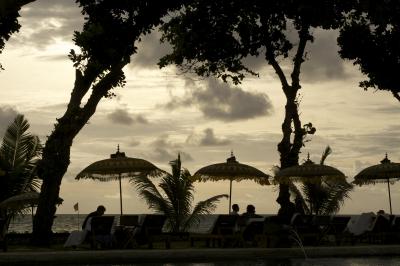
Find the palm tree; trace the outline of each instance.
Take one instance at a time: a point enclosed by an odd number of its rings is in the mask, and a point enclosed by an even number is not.
[[[323,215],[329,215],[337,213],[347,197],[348,198],[351,191],[353,189],[353,185],[349,184],[344,178],[328,179],[321,179],[313,180],[313,182],[302,181],[300,185],[297,185],[289,180],[289,189],[292,196],[301,202],[306,214]],[[323,165],[327,157],[332,153],[332,149],[328,145],[321,156],[320,164]]]
[[[130,180],[137,188],[141,197],[145,199],[150,208],[159,213],[163,213],[167,218],[167,223],[168,229],[172,232],[184,232],[193,225],[199,222],[199,214],[210,214],[215,210],[216,206],[220,199],[229,197],[225,194],[223,194],[214,196],[206,200],[198,202],[194,208],[192,208],[194,187],[189,170],[181,168],[180,154],[177,159],[170,162],[172,169],[172,174],[167,173],[162,179],[159,185],[160,189],[158,189],[154,183],[150,179],[145,176],[136,177]]]
[[[39,140],[38,136],[32,134],[28,132],[30,125],[23,115],[17,115],[13,122],[9,126],[6,131],[1,144],[0,151],[0,203],[10,197],[26,192],[38,191],[41,183],[37,176],[36,167],[41,154],[42,147]],[[0,212],[0,216],[4,217],[9,221],[15,215],[19,213],[24,213],[24,206],[21,206],[21,210],[6,213],[4,210]]]

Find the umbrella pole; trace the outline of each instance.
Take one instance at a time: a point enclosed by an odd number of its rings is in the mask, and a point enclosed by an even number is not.
[[[388,190],[389,194],[389,199],[390,211],[390,215],[392,215],[392,210],[391,197],[390,186],[389,179],[387,179]]]
[[[232,193],[232,178],[230,181],[230,190],[229,199],[228,214],[230,214],[231,203]]]
[[[122,192],[121,177],[121,172],[119,175],[119,184],[120,200],[120,213],[122,217],[123,212],[122,209],[123,209],[122,204]]]

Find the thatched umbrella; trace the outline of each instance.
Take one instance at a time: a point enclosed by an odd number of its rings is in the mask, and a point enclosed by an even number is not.
[[[339,170],[333,167],[323,164],[323,160],[321,160],[321,164],[316,164],[309,159],[309,154],[307,160],[303,164],[295,166],[285,168],[276,173],[275,180],[281,183],[287,183],[290,187],[293,182],[301,182],[309,187],[311,186],[313,189],[318,191],[320,187],[324,184],[326,185],[331,184],[337,184],[338,186],[334,185],[334,187],[339,187],[348,188],[352,186],[347,183],[345,175]],[[310,200],[310,209],[311,213],[314,209],[318,214],[318,201]]]
[[[98,180],[103,182],[117,180],[119,181],[120,205],[120,211],[121,215],[123,214],[122,205],[122,193],[121,178],[132,178],[143,175],[150,176],[161,176],[164,172],[148,161],[143,159],[126,157],[125,153],[119,151],[119,144],[117,150],[116,154],[111,154],[109,159],[100,160],[93,163],[88,166],[77,175],[75,179],[89,179]]]
[[[40,193],[33,191],[31,192],[27,192],[15,195],[6,199],[0,203],[0,208],[4,209],[13,210],[20,210],[28,208],[31,208],[32,221],[33,221],[34,211],[34,207],[38,205]],[[57,202],[55,202],[59,205],[62,204],[63,200],[62,198],[58,198]]]
[[[252,180],[259,184],[264,185],[270,185],[269,180],[268,180],[270,176],[255,168],[251,166],[244,164],[239,163],[233,155],[233,152],[230,158],[228,158],[226,163],[221,163],[209,165],[204,167],[200,169],[193,175],[193,179],[197,181],[213,181],[228,180],[230,181],[229,206],[229,210],[230,212],[232,193],[232,181]]]
[[[295,166],[285,168],[279,171],[275,176],[280,182],[284,182],[288,180],[293,181],[302,181],[314,183],[314,182],[318,182],[325,179],[344,179],[345,175],[339,170],[333,167],[327,165],[321,164],[316,164],[310,160],[308,154],[308,158],[303,164]]]
[[[400,163],[392,163],[388,158],[386,153],[385,159],[381,160],[380,164],[371,166],[364,169],[357,174],[354,178],[354,184],[360,185],[369,184],[383,183],[387,183],[389,199],[390,214],[392,214],[391,194],[390,187],[390,182],[394,182],[400,179]]]

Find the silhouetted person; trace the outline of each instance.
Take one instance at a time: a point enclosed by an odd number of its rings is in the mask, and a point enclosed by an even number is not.
[[[230,215],[239,215],[239,205],[237,204],[233,204],[232,207],[232,212],[231,210]]]
[[[295,212],[301,214],[299,215],[304,215],[305,213],[303,205],[303,203],[300,197],[296,197],[295,202]]]
[[[276,201],[281,205],[281,208],[279,210],[277,215],[280,222],[280,223],[288,225],[290,224],[294,213],[296,212],[296,208],[295,204],[285,197],[278,197]]]
[[[85,230],[87,225],[87,223],[89,219],[89,218],[98,216],[102,216],[105,212],[106,210],[104,206],[103,205],[99,205],[96,210],[97,211],[92,212],[89,214],[87,216],[84,221],[82,225],[82,229]]]
[[[250,218],[261,218],[261,216],[257,215],[255,212],[255,206],[250,204],[251,205],[247,205],[246,212],[242,214],[243,217]]]

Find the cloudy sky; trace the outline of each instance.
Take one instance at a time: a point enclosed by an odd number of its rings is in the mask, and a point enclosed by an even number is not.
[[[74,203],[79,202],[82,214],[91,211],[99,204],[105,205],[108,213],[119,213],[118,188],[117,182],[103,183],[91,181],[74,181],[76,174],[91,162],[106,158],[115,151],[118,143],[128,156],[147,159],[166,171],[170,169],[168,163],[181,153],[184,166],[192,172],[208,164],[224,162],[232,150],[239,161],[256,167],[271,174],[271,167],[280,163],[276,147],[281,137],[280,127],[283,119],[285,101],[280,84],[271,68],[258,58],[249,58],[248,62],[260,72],[260,78],[250,77],[239,86],[223,83],[214,79],[204,79],[180,74],[173,66],[160,70],[156,65],[157,59],[168,51],[168,46],[158,43],[159,33],[155,31],[138,44],[139,48],[130,65],[124,69],[127,77],[127,86],[115,90],[116,98],[102,100],[95,115],[75,139],[71,152],[71,163],[62,184],[61,193],[64,202],[57,213],[72,213]],[[311,122],[317,127],[316,135],[310,137],[301,155],[302,161],[309,152],[312,159],[317,162],[326,145],[330,145],[334,151],[325,163],[340,168],[351,180],[356,173],[365,167],[379,162],[387,152],[391,161],[400,162],[400,106],[389,93],[361,90],[357,84],[364,78],[351,62],[345,62],[338,58],[336,41],[337,33],[333,31],[316,31],[316,41],[307,47],[309,60],[303,65],[301,77],[302,83],[300,110],[303,124]],[[12,36],[0,58],[5,70],[0,73],[0,135],[18,112],[24,114],[30,122],[32,132],[39,135],[43,142],[50,133],[56,120],[65,111],[74,80],[74,69],[66,54],[74,47],[71,38],[74,30],[80,30],[83,20],[73,0],[40,0],[23,8],[20,20],[22,27],[20,32]],[[258,213],[275,213],[279,207],[276,201],[277,187],[271,186],[263,187],[250,182],[233,183],[233,200],[244,209],[247,204],[254,204]],[[356,187],[342,209],[340,213],[357,213],[382,209],[388,210],[387,190],[385,184],[376,186]],[[148,207],[138,197],[134,187],[125,182],[123,187],[124,209],[125,213],[149,213]],[[229,192],[229,182],[196,184],[195,202],[216,194]],[[395,213],[400,213],[400,185],[394,184],[392,188],[393,209]],[[224,199],[215,212],[226,213],[228,201]]]

